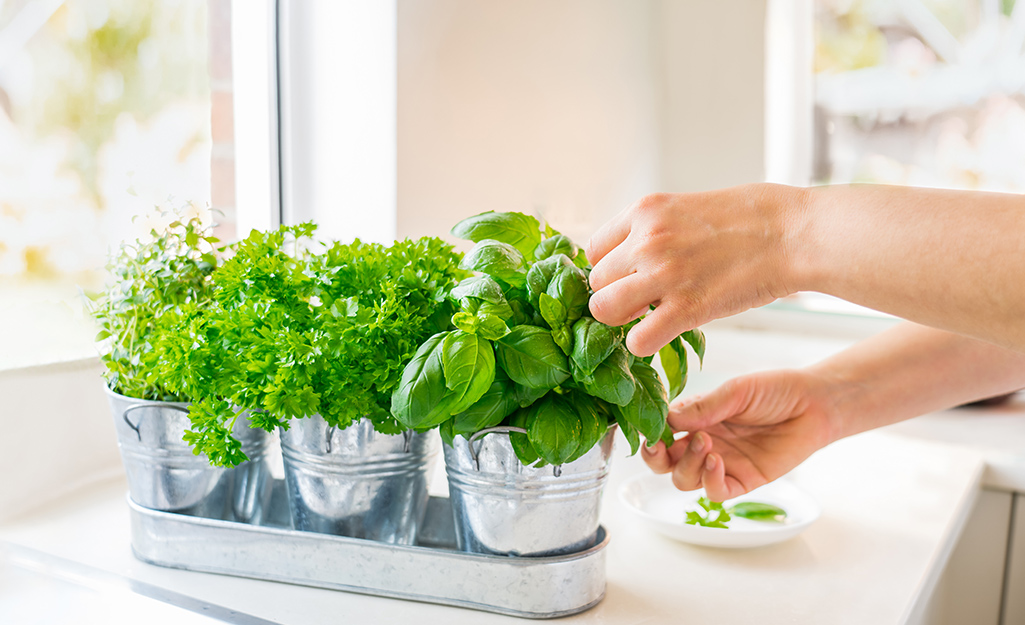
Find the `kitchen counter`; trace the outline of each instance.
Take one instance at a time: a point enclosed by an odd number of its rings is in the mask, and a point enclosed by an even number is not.
[[[823,516],[802,535],[783,544],[757,549],[731,551],[688,546],[648,532],[616,498],[617,487],[628,477],[647,470],[639,457],[624,457],[620,443],[605,500],[603,522],[610,532],[607,597],[595,609],[563,620],[582,623],[742,622],[757,614],[759,623],[902,623],[929,594],[966,518],[984,468],[983,456],[972,450],[871,432],[841,442],[817,454],[791,475],[794,482],[809,492],[823,507]],[[114,480],[90,488],[65,501],[38,510],[0,527],[0,539],[270,621],[291,624],[337,623],[343,613],[347,622],[400,622],[413,616],[421,623],[472,624],[523,622],[512,618],[466,610],[273,583],[161,568],[139,562],[131,555],[124,481]]]
[[[1025,482],[1025,459],[1017,450],[1025,450],[1025,406],[1013,402],[997,411],[937,413],[919,421],[849,438],[820,451],[792,473],[789,479],[812,495],[822,507],[822,517],[800,536],[779,545],[747,550],[726,550],[689,546],[649,532],[619,501],[616,491],[625,480],[647,470],[639,457],[626,457],[627,445],[619,439],[601,518],[609,533],[606,598],[595,608],[559,622],[616,624],[716,622],[721,623],[906,623],[920,619],[984,483],[992,487],[1016,488]],[[124,480],[104,480],[61,500],[0,524],[0,540],[57,556],[88,567],[277,623],[402,622],[461,624],[515,623],[523,620],[463,609],[163,568],[140,563],[132,556]],[[705,391],[733,376],[759,369],[807,365],[848,345],[850,340],[784,336],[715,326],[708,331],[709,352],[703,371],[693,373],[687,392]],[[0,583],[0,607],[4,606],[4,586]]]

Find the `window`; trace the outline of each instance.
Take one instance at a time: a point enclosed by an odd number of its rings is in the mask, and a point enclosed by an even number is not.
[[[10,0],[0,3],[0,369],[92,355],[94,331],[78,291],[101,288],[108,250],[145,233],[159,222],[154,206],[202,211],[212,208],[223,239],[235,236],[232,76],[229,0]]]
[[[818,0],[792,3],[770,0],[769,39],[767,46],[767,172],[770,180],[792,184],[860,182],[1022,193],[1025,188],[1025,2],[1001,0]],[[773,305],[777,309],[863,315],[879,314],[824,295],[802,293]]]
[[[815,10],[815,150],[813,178],[816,182],[867,182],[1025,193],[1025,3],[1012,0],[905,0],[897,3],[868,0],[820,0]]]

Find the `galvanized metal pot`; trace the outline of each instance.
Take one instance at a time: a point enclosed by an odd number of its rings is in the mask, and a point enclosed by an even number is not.
[[[294,420],[280,434],[289,504],[295,529],[340,535],[402,545],[414,545],[418,527],[425,513],[428,499],[427,485],[433,457],[437,454],[438,443],[437,434],[409,432],[401,435],[387,435],[376,432],[369,419],[362,419],[343,430],[330,426],[318,415]]]
[[[445,460],[455,523],[457,543],[462,551],[513,556],[556,556],[581,551],[591,547],[597,542],[601,496],[610,466],[614,430],[610,429],[605,438],[581,458],[559,467],[534,468],[523,465],[516,456],[509,439],[509,431],[525,432],[521,428],[499,427],[481,431],[469,438],[457,436],[452,446],[445,445]]]
[[[248,427],[248,419],[239,418],[232,434],[241,441],[243,450],[251,460],[231,469],[211,466],[205,455],[195,455],[190,446],[182,440],[188,424],[188,403],[164,402],[135,399],[114,392],[105,386],[115,424],[120,452],[127,475],[131,499],[143,507],[159,510],[179,512],[196,516],[253,523],[259,521],[263,507],[269,497],[271,486],[266,458],[270,439],[266,432]]]

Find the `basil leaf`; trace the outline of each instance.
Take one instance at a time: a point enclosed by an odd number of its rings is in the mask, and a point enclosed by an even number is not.
[[[549,389],[559,385],[570,377],[567,359],[554,341],[551,332],[535,326],[523,325],[514,328],[506,335],[496,342],[498,362],[512,380],[517,383],[535,389]]]
[[[504,320],[512,319],[514,312],[500,286],[491,276],[483,275],[463,280],[451,293],[452,297],[458,300],[464,312],[475,314],[490,314],[499,316]]]
[[[618,346],[595,370],[592,376],[582,376],[578,381],[582,382],[586,391],[592,396],[597,397],[617,406],[623,406],[628,404],[634,399],[636,386],[633,374],[630,367],[630,356],[625,347]]]
[[[631,455],[636,454],[640,446],[640,442],[639,435],[635,427],[628,421],[619,409],[613,409],[613,413],[616,421],[628,442],[631,448]]]
[[[568,396],[570,403],[576,407],[578,417],[581,424],[581,432],[579,445],[571,461],[582,456],[603,440],[608,430],[608,424],[607,417],[599,413],[596,403],[591,397],[583,393],[576,392]]]
[[[460,330],[467,333],[474,334],[477,332],[479,321],[476,315],[468,312],[456,312],[451,319],[451,323]]]
[[[539,299],[539,307],[542,317],[553,331],[564,326],[567,320],[567,309],[558,299],[546,293],[541,293]]]
[[[490,387],[476,403],[454,417],[452,427],[454,434],[468,435],[487,428],[497,426],[508,416],[520,408],[513,394],[512,382],[499,369]]]
[[[490,211],[460,221],[451,230],[452,235],[462,239],[478,242],[489,238],[515,247],[525,258],[532,259],[534,250],[540,243],[542,239],[540,222],[534,217],[514,212],[497,213]]]
[[[704,511],[704,514],[697,511],[688,511],[686,514],[685,524],[689,524],[715,528],[728,529],[727,523],[731,520],[731,515],[723,506],[721,502],[711,502],[704,496],[699,498],[697,502]]]
[[[631,402],[619,408],[625,420],[635,426],[647,441],[648,446],[652,446],[661,438],[666,427],[666,419],[668,415],[668,402],[664,388],[656,370],[641,360],[635,360],[631,367],[631,371],[636,381],[636,392]]]
[[[544,461],[553,465],[561,465],[570,460],[580,444],[581,430],[581,422],[574,407],[559,395],[551,394],[531,408],[535,414],[529,428],[528,435],[533,447]]]
[[[571,261],[563,254],[557,254],[543,260],[533,263],[527,273],[526,280],[526,286],[529,304],[539,309],[539,302],[540,294],[548,291],[549,285],[563,267],[572,265]]]
[[[496,281],[489,276],[484,275],[482,276],[476,276],[464,279],[451,291],[451,296],[458,300],[469,298],[495,303],[505,302],[506,299],[501,287]]]
[[[460,265],[462,269],[486,273],[494,279],[500,280],[514,286],[522,286],[525,282],[527,270],[524,256],[513,246],[492,239],[484,239],[478,243],[463,259]]]
[[[446,385],[442,361],[444,340],[452,333],[439,333],[431,337],[420,346],[410,361],[403,370],[401,379],[391,398],[391,413],[402,425],[409,429],[427,429],[439,425],[451,416],[450,408],[454,402],[454,395]]]
[[[692,329],[680,335],[680,337],[690,345],[699,358],[699,365],[703,366],[703,358],[705,353],[706,341],[704,333],[699,329]]]
[[[455,432],[454,431],[454,419],[448,419],[439,425],[439,433],[444,443],[450,447],[454,445]]]
[[[732,515],[752,520],[774,522],[780,522],[784,520],[788,514],[780,507],[765,503],[748,501],[738,503],[730,507],[728,510]]]
[[[567,356],[572,352],[572,334],[569,326],[565,325],[553,331],[553,340]]]
[[[675,441],[674,433],[670,425],[667,423],[665,428],[662,433],[660,440],[664,443],[667,449],[673,445]]]
[[[573,260],[579,252],[579,249],[567,236],[560,234],[544,238],[533,251],[535,260],[542,260],[550,257],[556,254],[563,254]]]
[[[510,298],[509,301],[509,305],[513,312],[511,317],[507,319],[510,326],[514,326],[523,325],[529,323],[529,316],[527,310],[527,303],[528,302]]]
[[[492,384],[495,376],[495,360],[494,351],[490,342],[482,337],[456,330],[446,336],[443,343],[442,352],[443,371],[447,388],[453,392],[453,400],[449,407],[450,415],[461,412],[479,400]]]
[[[592,375],[597,367],[610,355],[620,341],[620,335],[616,330],[589,317],[582,317],[573,324],[573,347],[570,356],[574,365],[586,376]]]
[[[512,394],[513,398],[521,408],[525,408],[531,405],[536,401],[546,395],[550,389],[544,388],[532,388],[513,383],[512,388]]]
[[[573,322],[580,318],[588,304],[589,294],[589,289],[586,277],[579,268],[571,264],[562,264],[546,288],[546,293],[561,302],[566,309],[568,322]]]
[[[659,358],[669,383],[669,399],[671,400],[678,396],[686,384],[688,368],[687,357],[681,338],[676,336],[671,342],[659,350]]]
[[[536,450],[533,446],[527,434],[516,432],[509,432],[510,442],[517,457],[524,466],[529,466],[537,462],[540,458]],[[533,410],[524,410],[522,409],[513,414],[510,424],[515,427],[523,428],[529,432],[536,414]]]
[[[478,314],[478,331],[480,335],[486,339],[492,340],[496,340],[505,336],[510,330],[507,324],[500,316],[491,314]]]

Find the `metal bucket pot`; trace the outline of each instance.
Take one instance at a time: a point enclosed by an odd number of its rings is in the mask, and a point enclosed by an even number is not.
[[[270,439],[267,432],[248,427],[248,419],[238,418],[232,434],[241,441],[243,450],[251,460],[231,469],[211,466],[205,455],[195,455],[190,446],[183,441],[183,435],[189,424],[187,403],[163,402],[135,399],[115,393],[104,385],[114,419],[120,452],[127,476],[132,500],[144,507],[205,517],[254,523],[259,522],[263,508],[269,497],[271,482],[266,458]]]
[[[520,428],[498,427],[480,431],[467,439],[458,435],[453,446],[445,446],[445,459],[458,545],[462,551],[513,556],[553,556],[577,552],[593,546],[597,540],[601,497],[610,466],[614,429],[610,429],[604,440],[576,461],[557,467],[549,466],[538,468],[524,466],[516,456],[509,439],[509,432],[526,432]]]
[[[428,502],[428,471],[437,452],[437,436],[432,433],[381,434],[375,431],[369,419],[362,419],[343,430],[330,426],[318,415],[308,418],[292,420],[288,429],[280,431],[281,445],[289,503],[294,527],[299,530],[333,534],[401,545],[413,545]]]

